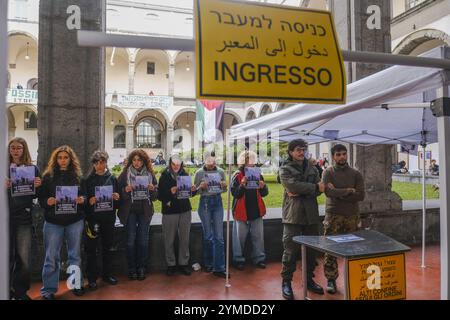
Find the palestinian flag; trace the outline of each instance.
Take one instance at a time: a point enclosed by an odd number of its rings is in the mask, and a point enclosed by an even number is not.
[[[213,100],[196,100],[196,115],[197,131],[199,139],[206,142],[216,142],[216,129],[223,133],[223,123],[224,117],[225,101]]]

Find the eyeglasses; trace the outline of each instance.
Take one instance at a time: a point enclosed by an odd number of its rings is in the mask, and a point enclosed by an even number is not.
[[[11,146],[10,149],[11,150],[15,150],[13,151],[18,150],[23,150],[23,147],[15,147]]]
[[[347,154],[347,152],[336,152],[335,155],[337,157],[346,156]]]

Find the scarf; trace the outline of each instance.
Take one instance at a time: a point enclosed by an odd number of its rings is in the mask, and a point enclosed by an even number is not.
[[[144,165],[140,170],[136,169],[132,166],[131,166],[128,168],[127,177],[128,184],[131,184],[131,180],[137,176],[147,176],[151,179],[149,179],[149,184],[152,184],[153,182],[153,177]]]

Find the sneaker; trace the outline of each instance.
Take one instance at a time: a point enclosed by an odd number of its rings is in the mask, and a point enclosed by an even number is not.
[[[105,282],[111,285],[115,285],[119,282],[118,281],[114,276],[108,275],[110,276],[104,276],[103,275],[102,280]]]
[[[22,295],[17,296],[17,294],[14,298],[14,300],[33,300],[26,294],[24,294]]]
[[[336,281],[334,280],[328,280],[327,283],[327,292],[331,294],[335,294],[337,292]]]
[[[167,276],[171,276],[175,275],[177,270],[176,266],[168,266],[167,271],[166,269],[166,274]]]
[[[265,263],[261,261],[262,262],[258,262],[256,265],[257,268],[264,269],[266,268],[266,264]]]
[[[88,289],[92,291],[96,290],[98,287],[97,283],[95,282],[97,281],[92,281],[88,283]]]
[[[75,296],[81,296],[85,294],[85,292],[84,288],[80,287],[82,288],[77,289],[73,289],[72,292]]]
[[[221,278],[226,278],[226,273],[225,271],[221,271],[219,272],[213,272],[213,275]],[[228,274],[228,278],[231,278],[230,274]]]
[[[236,269],[241,271],[245,269],[245,264],[241,262],[237,262],[232,265],[236,268]]]
[[[132,271],[128,273],[128,278],[131,280],[137,280],[137,273],[133,271]]]
[[[146,278],[145,273],[145,272],[144,268],[140,268],[137,273],[137,280],[141,281],[145,279]]]
[[[182,274],[187,275],[185,276],[190,276],[192,272],[192,268],[190,266],[186,265],[182,266],[179,266],[179,268]]]
[[[56,299],[54,294],[52,293],[48,294],[42,296],[43,300],[54,300]]]
[[[212,273],[213,271],[213,267],[211,266],[205,266],[204,269],[205,272],[208,273]]]

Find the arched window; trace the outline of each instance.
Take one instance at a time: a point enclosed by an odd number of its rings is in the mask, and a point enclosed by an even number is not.
[[[261,111],[260,117],[261,115],[261,117],[266,115],[272,113],[272,111],[269,105],[264,105]]]
[[[37,129],[37,115],[32,111],[25,111],[24,116],[24,129],[26,130]]]
[[[125,126],[121,125],[116,125],[114,128],[114,148],[125,148],[126,146],[126,131]]]
[[[30,79],[27,83],[27,89],[38,90],[38,80],[37,78],[34,78]]]
[[[146,118],[139,122],[136,129],[136,148],[161,148],[161,134],[162,130],[161,125],[157,120],[150,118]]]
[[[251,111],[247,114],[246,119],[246,121],[249,121],[255,119],[256,117],[255,113],[252,111]]]

